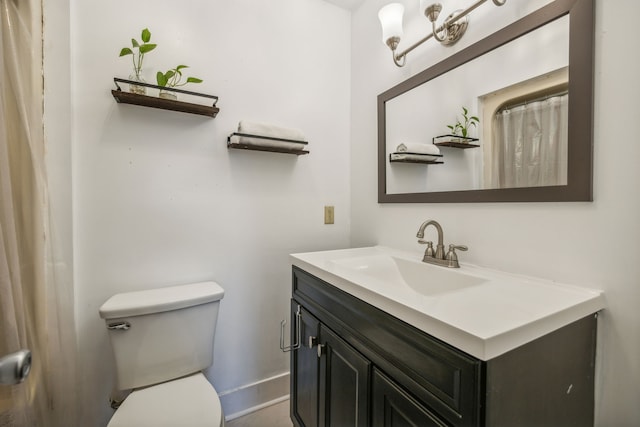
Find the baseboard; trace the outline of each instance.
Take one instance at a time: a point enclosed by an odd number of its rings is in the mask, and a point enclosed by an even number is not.
[[[290,380],[289,371],[281,374],[252,383],[241,386],[237,388],[219,393],[221,403],[225,416],[226,421],[228,421],[258,410],[281,402],[289,398]]]

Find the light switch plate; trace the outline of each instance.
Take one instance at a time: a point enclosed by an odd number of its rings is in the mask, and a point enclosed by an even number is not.
[[[324,223],[327,224],[334,224],[334,206],[325,206],[324,209]]]

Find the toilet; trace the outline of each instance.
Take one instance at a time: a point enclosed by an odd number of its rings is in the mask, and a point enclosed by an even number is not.
[[[116,364],[117,385],[120,390],[133,390],[116,410],[107,427],[224,427],[224,417],[217,392],[201,371],[212,365],[214,337],[220,301],[224,295],[224,291],[215,281],[190,284],[117,294],[108,299],[99,309],[100,316],[105,320]]]

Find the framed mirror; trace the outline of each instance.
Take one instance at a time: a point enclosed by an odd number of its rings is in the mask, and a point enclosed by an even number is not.
[[[384,92],[378,96],[378,203],[531,202],[592,201],[594,10],[594,0],[556,0],[547,5]],[[560,167],[559,178],[539,180],[535,184],[496,179],[503,162],[508,156],[499,156],[494,134],[511,144],[507,133],[494,131],[497,113],[542,98],[546,100],[562,97],[566,105],[562,123],[558,126],[565,139],[561,155],[551,158],[539,158],[536,163],[558,163]],[[479,147],[468,150],[439,144],[442,157],[432,164],[395,163],[390,155],[403,142],[435,143],[446,128],[461,116],[465,103],[472,114],[480,117]],[[474,90],[471,94],[458,90],[462,81],[472,81]],[[438,114],[448,108],[452,120],[443,123]],[[546,178],[548,169],[542,168],[539,174]],[[501,97],[510,101],[496,102]],[[444,102],[443,87],[448,99]],[[513,96],[504,98],[504,91]],[[538,46],[533,49],[522,46]]]

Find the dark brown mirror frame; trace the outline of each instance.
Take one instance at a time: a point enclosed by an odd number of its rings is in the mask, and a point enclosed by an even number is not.
[[[557,0],[532,13],[382,93],[378,97],[378,203],[418,203],[529,202],[592,201],[593,115],[594,35],[594,0]],[[568,168],[567,185],[559,186],[411,193],[388,194],[386,190],[386,102],[410,90],[559,18],[569,14],[569,101],[568,124]]]

